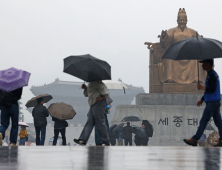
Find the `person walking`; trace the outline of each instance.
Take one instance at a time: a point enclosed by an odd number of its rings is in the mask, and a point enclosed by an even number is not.
[[[59,133],[61,133],[62,139],[62,145],[65,146],[66,146],[66,137],[65,135],[66,131],[66,127],[68,127],[68,122],[65,120],[60,120],[53,117],[52,120],[52,121],[56,122],[54,124],[54,134],[53,145],[55,146],[57,143]]]
[[[128,146],[129,143],[129,146],[132,146],[132,137],[133,129],[130,125],[130,122],[127,122],[127,126],[123,127],[122,132],[123,133],[122,137],[124,138],[125,142],[125,146]]]
[[[41,98],[37,99],[37,101],[38,105],[35,106],[32,112],[32,115],[34,119],[34,123],[36,134],[36,143],[37,147],[39,145],[44,145],[46,133],[46,129],[47,121],[46,117],[50,116],[49,115],[49,113],[45,106],[43,106],[44,102],[43,103],[43,98]],[[41,141],[40,138],[40,132],[41,134]]]
[[[74,139],[74,143],[75,141],[76,143],[84,146],[87,142],[94,127],[96,125],[101,141],[102,146],[108,146],[110,145],[109,138],[106,126],[105,119],[105,114],[104,116],[105,107],[111,103],[107,103],[105,98],[109,93],[107,88],[105,84],[101,81],[95,81],[93,82],[89,82],[88,87],[84,84],[82,85],[82,89],[84,89],[84,93],[85,97],[88,97],[88,102],[90,106],[90,109],[88,113],[88,118],[86,123],[79,138],[80,139]]]
[[[197,89],[200,90],[204,90],[205,92],[203,97],[197,102],[197,106],[201,106],[203,102],[203,100],[206,104],[202,117],[200,121],[200,124],[196,133],[192,138],[188,139],[184,139],[184,142],[189,145],[193,146],[197,146],[198,141],[201,137],[211,117],[213,117],[215,124],[218,128],[219,133],[220,137],[219,142],[215,146],[221,147],[222,145],[222,123],[220,110],[221,102],[220,104],[221,99],[220,90],[220,82],[219,77],[215,70],[213,70],[213,67],[214,63],[212,59],[207,59],[199,62],[202,63],[203,70],[207,71],[207,75],[205,83],[205,87],[199,84],[197,84]]]
[[[141,145],[144,146],[148,146],[149,137],[148,136],[148,132],[147,134],[148,130],[147,128],[144,123],[143,125],[142,123],[142,127],[145,131],[147,135],[147,137],[145,138],[141,138]]]
[[[123,142],[122,133],[120,130],[117,132],[118,137],[117,142],[118,140],[118,146],[123,146]]]
[[[23,88],[20,88],[13,91],[9,92],[0,91],[1,93],[1,99],[3,99],[3,101],[2,100],[0,105],[1,109],[1,117],[0,136],[0,146],[2,146],[2,141],[5,137],[5,131],[6,131],[8,127],[10,122],[10,117],[11,119],[11,123],[12,123],[10,135],[10,142],[9,146],[16,146],[18,135],[18,127],[19,113],[19,109],[18,100],[20,100],[22,95],[22,92]],[[6,102],[2,102],[4,101],[8,101]]]
[[[21,130],[19,134],[18,134],[20,138],[19,143],[20,146],[23,146],[21,145],[25,146],[26,138],[28,136],[27,131],[25,126],[21,126]]]

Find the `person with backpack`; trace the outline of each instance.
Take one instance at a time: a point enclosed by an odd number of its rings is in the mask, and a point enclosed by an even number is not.
[[[10,118],[11,120],[11,124],[12,124],[11,128],[10,137],[10,142],[9,146],[16,146],[18,135],[18,127],[19,113],[19,109],[18,100],[20,100],[22,95],[23,88],[19,88],[10,92],[0,91],[0,98],[1,116],[0,137],[0,146],[2,146],[2,141],[5,137],[5,132],[7,129],[10,123]]]
[[[35,106],[32,112],[32,115],[34,119],[34,123],[36,134],[36,143],[37,147],[39,145],[44,145],[45,140],[46,132],[47,119],[46,119],[49,115],[49,113],[45,106],[43,106],[44,102],[43,103],[43,98],[38,98],[37,101],[38,105]],[[41,141],[40,138],[40,132],[41,134]]]
[[[65,120],[60,120],[53,117],[52,120],[52,121],[56,122],[54,124],[54,134],[53,145],[55,146],[57,143],[59,133],[61,133],[62,139],[62,145],[65,146],[66,146],[66,137],[65,135],[66,131],[66,127],[68,127],[68,122]]]

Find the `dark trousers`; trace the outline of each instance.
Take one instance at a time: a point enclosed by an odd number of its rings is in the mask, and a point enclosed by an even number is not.
[[[35,127],[36,135],[36,143],[37,147],[39,145],[44,145],[46,132],[46,126],[42,126],[40,127]],[[41,141],[40,138],[40,132],[41,134]]]
[[[66,135],[65,137],[66,128],[61,128],[63,129],[54,129],[54,134],[53,145],[56,145],[58,139],[59,131],[61,134],[63,142],[63,145],[66,145]]]
[[[148,146],[148,138],[143,138],[141,139],[142,143],[142,146]]]
[[[8,127],[10,122],[10,117],[11,119],[11,123],[12,123],[10,135],[10,142],[15,144],[17,143],[18,131],[18,124],[19,110],[19,106],[15,104],[13,104],[10,106],[1,105],[1,120],[0,133],[2,133],[4,139],[5,135],[5,131],[6,131]]]
[[[79,138],[79,140],[84,141],[86,144],[94,127],[96,124],[97,129],[99,133],[99,135],[103,144],[105,144],[109,145],[109,138],[107,130],[105,121],[105,117],[104,113],[105,111],[106,103],[105,99],[104,99],[99,102],[97,102],[93,105],[91,106],[89,111],[88,114],[88,118],[86,123]]]
[[[209,102],[211,103],[206,103],[206,106],[204,110],[203,115],[200,121],[200,124],[196,133],[197,134],[192,137],[195,140],[199,140],[203,133],[207,125],[207,124],[211,118],[212,117],[213,117],[215,125],[218,127],[218,132],[219,130],[220,139],[218,140],[222,140],[222,123],[220,111],[220,102]]]
[[[96,146],[101,145],[101,140],[96,124],[95,127],[95,144],[98,145]],[[109,125],[106,113],[105,116],[105,121],[108,134],[109,132]]]
[[[129,143],[129,146],[132,146],[132,138],[125,138],[125,146],[128,146]]]

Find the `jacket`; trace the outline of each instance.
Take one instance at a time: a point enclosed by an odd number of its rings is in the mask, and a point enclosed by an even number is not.
[[[68,126],[68,122],[65,120],[60,120],[52,117],[52,121],[56,122],[54,124],[54,129],[59,129],[66,128]]]
[[[23,130],[21,130],[19,134],[20,139],[21,138],[25,138],[27,135],[27,130],[25,129]]]
[[[210,102],[219,101],[221,100],[220,89],[220,82],[218,74],[213,70],[211,70],[207,75],[205,85],[206,89],[204,95],[204,100],[206,103]]]
[[[32,115],[34,119],[34,126],[37,127],[45,126],[47,125],[47,121],[46,117],[50,116],[49,115],[49,113],[45,106],[41,105],[43,104],[37,104],[39,105],[35,106],[32,112]]]
[[[122,133],[123,133],[122,136],[124,139],[128,138],[132,138],[133,128],[130,126],[125,126],[124,128],[123,126]]]

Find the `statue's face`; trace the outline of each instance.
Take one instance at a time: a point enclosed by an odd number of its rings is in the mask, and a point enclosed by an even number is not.
[[[187,22],[187,18],[186,14],[180,14],[178,17],[177,23],[178,21],[178,26],[183,30],[186,26]]]

